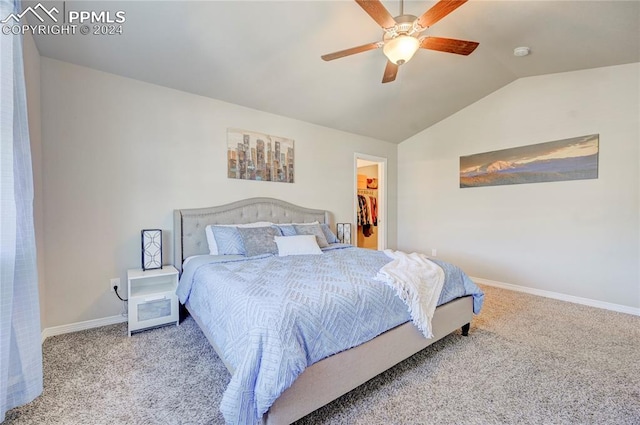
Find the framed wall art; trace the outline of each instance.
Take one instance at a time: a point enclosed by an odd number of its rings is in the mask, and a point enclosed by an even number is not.
[[[589,135],[489,152],[460,157],[460,188],[558,181],[589,179],[598,179],[599,134]]]
[[[295,174],[294,147],[294,140],[283,137],[269,135],[256,132],[229,128],[227,134],[227,148],[228,178],[246,180],[293,183]]]

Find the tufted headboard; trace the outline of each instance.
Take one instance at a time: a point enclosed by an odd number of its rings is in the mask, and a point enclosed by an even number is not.
[[[304,208],[281,200],[270,198],[251,198],[220,206],[206,208],[174,210],[174,266],[181,272],[183,260],[194,255],[208,254],[209,251],[205,233],[205,227],[210,224],[241,224],[262,221],[269,221],[275,223],[300,223],[317,221],[321,223],[330,223],[329,211]]]

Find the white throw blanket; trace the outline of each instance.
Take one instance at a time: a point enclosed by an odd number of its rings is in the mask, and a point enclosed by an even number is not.
[[[444,283],[445,275],[442,268],[428,259],[425,255],[417,253],[408,254],[400,251],[387,250],[383,252],[394,260],[381,268],[376,276],[375,280],[381,281],[394,288],[397,294],[407,305],[413,322],[426,338],[433,338],[431,320],[435,311]]]

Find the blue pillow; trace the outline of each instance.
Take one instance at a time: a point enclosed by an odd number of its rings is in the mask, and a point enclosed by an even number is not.
[[[297,234],[295,229],[293,225],[278,225],[279,228],[282,234],[282,236],[296,236]]]
[[[274,224],[275,225],[269,226],[276,231],[276,236],[283,236],[282,230],[279,226]]]
[[[245,251],[243,241],[239,231],[236,227],[222,226],[211,226],[218,249],[218,255],[246,255]]]
[[[337,243],[339,242],[336,236],[330,229],[328,224],[323,223],[322,225],[321,223],[321,228],[325,236],[328,243],[331,244]]]

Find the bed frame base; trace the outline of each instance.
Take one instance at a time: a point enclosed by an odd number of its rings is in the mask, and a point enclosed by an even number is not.
[[[462,328],[463,335],[467,335],[472,317],[473,301],[470,295],[439,306],[436,310],[432,321],[433,339],[426,339],[411,322],[396,327],[361,345],[326,358],[307,368],[281,396],[277,399],[263,418],[263,422],[268,425],[283,425],[292,423],[343,395],[458,329]],[[229,370],[234,372],[221,355],[218,348],[198,317],[191,312],[192,316]]]
[[[265,416],[263,421],[268,425],[279,425],[290,424],[343,395],[456,330],[469,324],[472,318],[473,303],[471,296],[452,301],[437,308],[432,321],[434,338],[426,339],[412,323],[408,322],[384,333],[366,343],[322,360],[307,368],[275,402]]]

